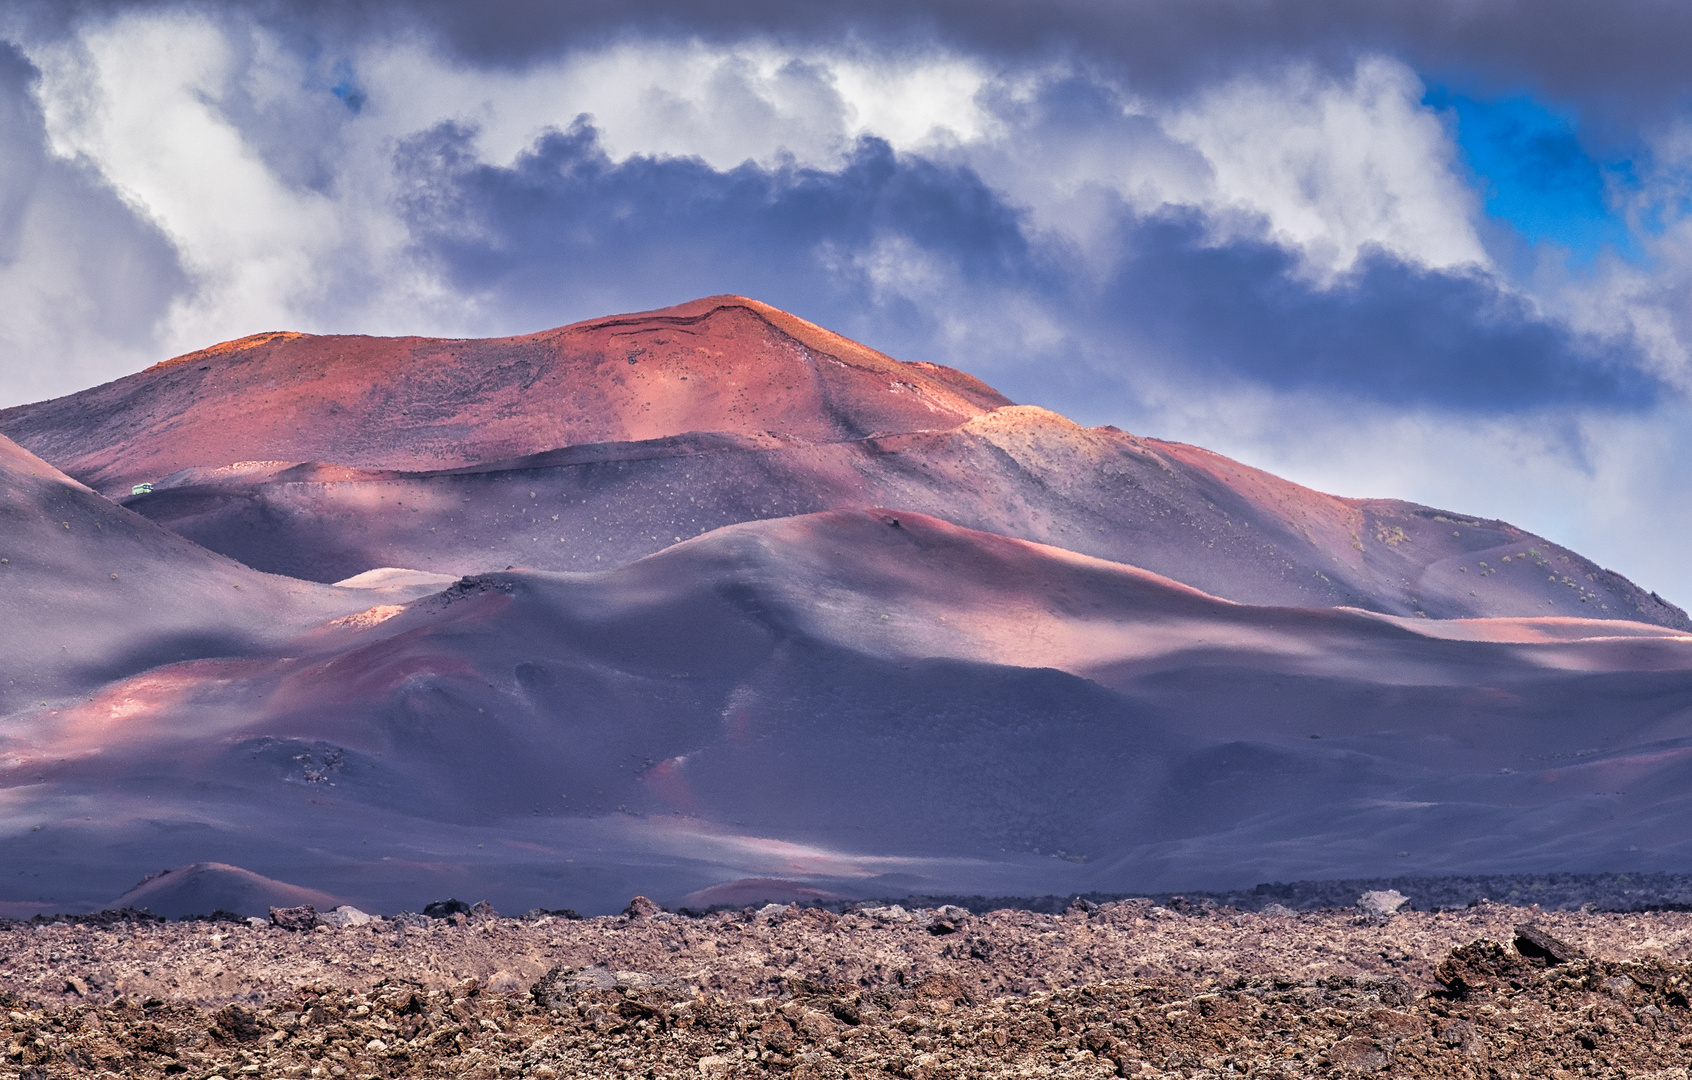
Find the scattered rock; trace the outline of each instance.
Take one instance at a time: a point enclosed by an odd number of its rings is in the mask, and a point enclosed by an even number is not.
[[[1525,924],[1515,927],[1514,945],[1519,953],[1530,960],[1540,961],[1549,966],[1560,964],[1585,957],[1581,950],[1552,936],[1533,924]]]
[[[247,1043],[259,1039],[264,1032],[264,1028],[253,1013],[239,1004],[231,1004],[213,1015],[214,1031],[222,1039],[239,1043]]]
[[[422,914],[433,919],[447,919],[459,914],[468,914],[471,910],[471,906],[453,897],[443,901],[432,902],[424,906]]]
[[[968,909],[952,905],[945,905],[933,911],[926,928],[930,934],[937,936],[945,936],[956,932],[963,928],[970,916]],[[1098,910],[1098,905],[1094,905],[1094,910]]]
[[[1495,940],[1481,939],[1458,947],[1436,967],[1434,974],[1452,996],[1462,998],[1523,976],[1533,967],[1518,954]]]
[[[574,909],[555,909],[551,910],[537,907],[529,909],[520,917],[523,921],[532,922],[557,918],[569,920],[579,920],[583,917]]]
[[[1406,896],[1396,890],[1365,891],[1356,902],[1357,909],[1364,915],[1374,918],[1386,918],[1398,913],[1408,900]]]
[[[565,979],[572,969],[559,966],[551,969],[532,985],[530,992],[537,1006],[546,1009],[561,1008],[569,1004],[570,988]]]
[[[89,988],[86,982],[82,979],[78,977],[73,976],[66,979],[65,986],[65,990],[80,997],[87,996]]]
[[[489,977],[486,986],[487,991],[493,993],[507,994],[521,992],[522,988],[521,980],[508,970],[499,970]]]
[[[1342,1071],[1368,1073],[1385,1068],[1388,1063],[1388,1054],[1374,1039],[1361,1036],[1349,1036],[1342,1039],[1329,1049],[1327,1056],[1329,1064]]]
[[[319,917],[314,906],[307,904],[295,907],[283,908],[273,907],[269,909],[270,924],[282,929],[292,931],[309,931],[319,926]]]
[[[653,901],[642,895],[636,895],[630,902],[623,912],[623,916],[633,919],[649,918],[661,912],[662,908]]]
[[[1385,1076],[1430,1080],[1461,1076],[1656,1076],[1679,1066],[1692,1016],[1692,963],[1672,961],[1692,938],[1692,913],[1594,918],[1533,911],[1541,929],[1580,939],[1596,955],[1552,965],[1525,957],[1508,943],[1524,909],[1407,916],[1371,924],[1346,911],[1304,912],[1294,928],[1224,910],[1152,920],[1148,903],[1106,904],[1086,917],[999,911],[970,916],[969,933],[936,938],[926,931],[942,910],[924,906],[909,922],[831,921],[805,908],[796,917],[756,920],[730,910],[695,919],[500,922],[495,933],[455,933],[434,922],[406,944],[389,933],[279,935],[234,925],[141,924],[122,933],[64,923],[1,924],[0,1043],[9,1053],[0,1074],[31,1078],[102,1072],[137,1080],[264,1076],[350,1080],[387,1076],[531,1077],[717,1075],[699,1062],[718,1057],[724,1076],[764,1074],[802,1080],[864,1076],[1108,1075]],[[595,956],[598,965],[553,968],[533,984],[530,1001],[514,993],[545,956]],[[964,954],[977,935],[998,943],[991,965]],[[1416,952],[1480,930],[1493,934],[1445,952]],[[74,976],[87,982],[88,997],[56,993]],[[679,972],[700,972],[701,988],[676,981]],[[91,948],[100,950],[100,970],[82,969]],[[1444,992],[1428,982],[1436,956]],[[28,1001],[29,987],[54,1000]],[[107,1002],[101,982],[123,995]]]
[[[1473,1022],[1462,1020],[1451,1020],[1442,1024],[1438,1031],[1438,1040],[1445,1045],[1456,1049],[1466,1057],[1479,1059],[1487,1056],[1485,1043]]]
[[[973,996],[964,983],[954,975],[936,972],[925,976],[919,981],[914,989],[915,996],[920,999],[942,1000],[963,1004],[971,1001]]]
[[[643,989],[675,987],[682,984],[674,977],[646,972],[630,971],[618,971],[613,973],[613,985],[620,989]]]
[[[1424,1018],[1391,1009],[1383,1008],[1372,1011],[1366,1019],[1367,1032],[1378,1040],[1390,1047],[1400,1041],[1420,1037],[1428,1031],[1428,1023]],[[1383,1001],[1388,997],[1407,997],[1411,995],[1383,995]]]
[[[325,914],[320,916],[320,920],[326,925],[338,928],[362,926],[369,924],[374,920],[373,916],[358,909],[347,905],[342,905]]]

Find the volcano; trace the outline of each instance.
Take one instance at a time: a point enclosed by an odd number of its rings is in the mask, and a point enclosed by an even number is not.
[[[9,801],[0,858],[20,871],[0,903],[98,906],[162,866],[218,864],[219,881],[250,873],[385,911],[472,892],[502,907],[616,911],[636,892],[664,899],[737,895],[735,882],[779,881],[797,897],[1240,888],[1270,879],[1681,868],[1692,842],[1682,805],[1692,762],[1692,634],[1683,611],[1569,551],[1503,522],[1399,502],[1326,496],[1194,447],[1073,423],[941,367],[898,362],[750,300],[722,297],[485,343],[263,335],[170,361],[105,387],[0,414],[0,466],[8,552],[0,774]]]
[[[1433,619],[1558,615],[1635,620],[1692,630],[1684,611],[1574,552],[1504,522],[1396,501],[1327,496],[1196,447],[1079,425],[1043,408],[1016,405],[967,375],[935,365],[901,363],[750,299],[718,296],[659,311],[600,319],[524,337],[475,341],[257,335],[163,363],[124,380],[53,401],[0,411],[0,432],[178,534],[265,572],[329,583],[384,566],[458,575],[515,565],[545,570],[605,570],[724,525],[850,507],[893,505],[985,530],[1143,567],[1230,600],[1278,606],[1346,606]]]
[[[519,337],[483,341],[261,333],[169,360],[136,375],[54,401],[0,411],[0,431],[108,495],[186,468],[281,460],[406,469],[464,466],[585,443],[650,439],[696,431],[783,435],[817,442],[951,426],[1009,401],[968,375],[935,364],[903,363],[754,300],[716,296],[654,312],[595,320]]]

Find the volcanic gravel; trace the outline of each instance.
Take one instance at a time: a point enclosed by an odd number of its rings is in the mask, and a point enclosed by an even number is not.
[[[1692,1040],[1692,916],[1684,913],[1585,914],[1487,904],[1466,910],[1372,917],[1349,911],[1247,913],[1213,906],[1176,910],[1142,900],[1074,907],[1063,913],[877,907],[844,914],[788,906],[686,917],[637,902],[625,916],[577,920],[554,915],[379,919],[362,926],[293,931],[241,922],[43,921],[0,928],[0,988],[8,1011],[0,1078],[79,1076],[165,1077],[735,1077],[1291,1077],[1365,1073],[1418,1077],[1684,1077]]]

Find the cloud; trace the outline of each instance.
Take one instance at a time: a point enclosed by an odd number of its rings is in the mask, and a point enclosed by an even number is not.
[[[1210,207],[1240,206],[1269,220],[1277,238],[1302,250],[1318,266],[1329,271],[1347,270],[1365,248],[1381,248],[1436,269],[1488,265],[1489,259],[1473,227],[1474,198],[1453,170],[1454,148],[1438,118],[1422,105],[1423,86],[1413,71],[1398,61],[1372,55],[1359,60],[1350,71],[1334,76],[1301,64],[1240,77],[1203,91],[1168,114],[1165,124],[1172,136],[1203,154],[1216,176]]]
[[[43,97],[57,150],[95,165],[168,236],[195,288],[171,308],[173,338],[211,337],[236,324],[250,331],[283,328],[292,313],[305,306],[333,309],[333,297],[360,289],[343,226],[359,212],[358,188],[330,192],[342,176],[326,173],[322,152],[336,143],[334,127],[312,123],[288,100],[305,77],[299,58],[267,41],[198,19],[128,17],[91,29],[70,46],[42,51]]]
[[[107,373],[97,361],[115,356],[136,364],[150,355],[171,305],[189,286],[174,249],[149,219],[116,193],[98,172],[83,162],[58,156],[49,148],[45,121],[34,93],[40,72],[15,48],[0,42],[0,296],[0,344],[6,395],[14,401],[46,397],[80,388]]]
[[[1365,248],[1349,271],[1323,286],[1302,278],[1292,253],[1266,239],[1210,243],[1204,221],[1192,212],[1178,212],[1137,223],[1130,257],[1119,266],[1100,296],[1112,326],[1142,355],[1155,354],[1191,378],[1232,374],[1274,389],[1321,391],[1398,406],[1504,413],[1555,406],[1637,409],[1653,404],[1660,388],[1643,370],[1643,355],[1630,340],[1583,335],[1537,311],[1534,305],[1479,269],[1439,270],[1406,261],[1379,247]]]
[[[835,164],[859,136],[873,135],[900,149],[982,139],[994,118],[976,101],[992,74],[973,58],[936,51],[895,58],[866,55],[849,48],[790,49],[757,37],[720,46],[696,40],[643,37],[626,39],[513,71],[470,66],[408,37],[376,44],[356,54],[357,70],[366,90],[370,115],[364,121],[394,135],[412,134],[447,119],[475,127],[475,151],[486,160],[507,162],[528,148],[541,131],[566,126],[576,114],[593,114],[607,153],[617,160],[632,154],[697,157],[722,170],[751,159],[767,164],[783,157],[804,165]]]
[[[1526,90],[1582,105],[1582,112],[1630,121],[1661,116],[1686,104],[1685,56],[1692,51],[1692,10],[1672,0],[1642,0],[1600,6],[1581,0],[1383,0],[1365,4],[1333,0],[1062,0],[1032,5],[1014,0],[865,0],[849,5],[761,0],[578,0],[567,5],[495,0],[469,5],[453,0],[24,0],[14,0],[12,18],[37,36],[68,35],[80,25],[125,13],[236,12],[287,36],[321,45],[422,36],[478,66],[518,69],[637,33],[646,37],[727,42],[762,38],[794,45],[852,38],[881,53],[934,45],[1015,65],[1070,55],[1132,77],[1147,93],[1180,96],[1243,71],[1304,59],[1335,71],[1346,71],[1360,54],[1395,54],[1421,70],[1473,78],[1488,92]]]
[[[597,130],[584,120],[545,136],[509,167],[482,163],[471,151],[474,133],[448,123],[404,142],[399,152],[406,223],[420,254],[460,291],[544,322],[558,310],[559,297],[605,310],[726,291],[757,295],[781,306],[853,316],[886,282],[860,260],[889,237],[944,259],[962,287],[1023,284],[1034,259],[1013,211],[967,170],[896,155],[884,140],[861,139],[836,172],[788,165],[766,168],[750,162],[722,172],[697,159],[636,156],[615,163],[601,146]]]
[[[1299,256],[1268,236],[1215,238],[1204,214],[1193,208],[1141,216],[1121,206],[1113,223],[1123,255],[1098,279],[1029,232],[1024,217],[965,166],[944,166],[864,138],[839,170],[747,164],[721,172],[696,159],[633,157],[613,162],[585,118],[566,131],[550,133],[508,167],[481,162],[471,151],[473,132],[448,124],[411,139],[400,148],[409,230],[423,254],[458,290],[544,315],[563,294],[652,303],[714,291],[747,292],[838,326],[880,317],[879,340],[901,335],[903,351],[981,369],[981,336],[969,335],[964,356],[945,326],[947,307],[980,312],[980,298],[1014,296],[1044,309],[1044,324],[1060,328],[1045,357],[1026,356],[1027,341],[1012,339],[1025,367],[1058,365],[1072,340],[1085,337],[1087,352],[1178,381],[1229,379],[1398,405],[1500,414],[1555,405],[1636,409],[1651,404],[1657,390],[1629,342],[1587,338],[1548,318],[1481,269],[1431,269],[1376,246],[1363,249],[1347,272],[1322,283],[1301,274]]]
[[[1319,484],[1367,479],[1297,449],[1315,445],[1384,479],[1351,488],[1487,507],[1484,476],[1529,527],[1574,529],[1558,501],[1618,483],[1617,511],[1645,516],[1664,479],[1635,460],[1669,424],[1692,371],[1690,128],[1660,118],[1685,102],[1658,46],[1685,36],[1679,11],[1605,10],[1511,3],[1333,4],[1265,0],[859,5],[524,3],[89,3],[11,4],[0,20],[28,54],[0,84],[0,272],[19,305],[0,314],[0,392],[11,400],[93,384],[170,354],[264,328],[464,336],[516,332],[723,291],[749,292],[905,358],[947,361],[1078,418],[1208,443]],[[1535,210],[1600,219],[1589,162],[1635,169],[1602,203],[1640,250],[1568,264],[1536,239]],[[1508,170],[1523,140],[1441,108],[1474,105],[1496,120],[1521,101],[1557,120],[1537,171]],[[1405,466],[1380,431],[1428,464]],[[1486,199],[1510,182],[1515,208]]]

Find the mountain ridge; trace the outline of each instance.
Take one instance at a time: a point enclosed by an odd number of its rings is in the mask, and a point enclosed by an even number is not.
[[[547,570],[597,569],[647,554],[720,525],[854,505],[893,506],[1145,568],[1240,602],[1289,606],[1359,606],[1392,614],[1448,618],[1590,613],[1692,629],[1683,611],[1575,553],[1513,526],[1398,501],[1327,496],[1194,448],[1103,428],[1086,429],[1041,408],[1018,406],[994,410],[953,429],[814,444],[765,434],[696,433],[634,443],[581,444],[514,459],[419,473],[282,461],[182,471],[123,503],[208,547],[272,572],[330,582],[378,566],[414,566],[457,574],[516,564]]]

